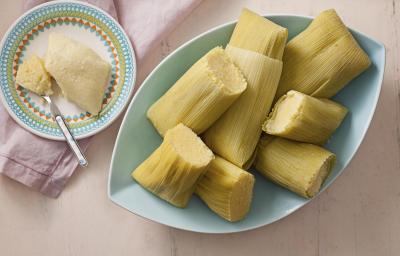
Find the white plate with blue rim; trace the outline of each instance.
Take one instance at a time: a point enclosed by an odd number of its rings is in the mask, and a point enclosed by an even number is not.
[[[98,116],[94,116],[65,99],[57,89],[52,98],[63,114],[74,136],[79,139],[94,135],[107,127],[121,114],[128,103],[133,92],[136,76],[136,69],[135,54],[128,37],[120,25],[112,17],[102,10],[92,5],[83,2],[71,1],[53,1],[38,6],[25,13],[11,26],[2,39],[0,46],[0,99],[11,117],[24,128],[35,134],[45,138],[56,140],[64,140],[62,133],[52,118],[49,108],[41,98],[15,83],[15,78],[18,67],[24,59],[33,54],[43,57],[47,49],[48,35],[52,33],[61,33],[90,47],[105,60],[111,64],[112,70],[104,94],[102,109]]]

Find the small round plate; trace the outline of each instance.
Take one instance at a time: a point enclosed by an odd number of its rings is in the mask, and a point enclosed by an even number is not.
[[[72,132],[77,139],[84,138],[96,134],[110,125],[125,108],[133,92],[136,76],[136,66],[134,52],[127,36],[119,24],[109,15],[97,7],[82,2],[56,1],[40,5],[21,16],[10,28],[5,35],[0,45],[0,97],[6,109],[18,124],[35,134],[49,139],[64,140],[62,133],[52,118],[49,108],[41,98],[15,83],[16,72],[23,60],[33,54],[44,57],[47,47],[49,33],[61,33],[88,46],[112,65],[112,71],[104,95],[102,110],[98,116],[94,116],[78,107],[61,96],[56,87],[53,99],[63,114],[70,127]]]

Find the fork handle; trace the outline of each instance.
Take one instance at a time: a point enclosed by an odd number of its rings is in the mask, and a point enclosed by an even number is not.
[[[79,164],[84,167],[88,166],[88,162],[87,160],[83,154],[77,142],[73,136],[72,135],[64,119],[61,115],[57,115],[56,117],[55,115],[55,120],[58,125],[60,128],[68,144],[75,155],[78,159]]]

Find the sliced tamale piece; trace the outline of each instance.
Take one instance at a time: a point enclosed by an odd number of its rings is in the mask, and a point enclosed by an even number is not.
[[[26,59],[25,59],[21,65],[19,65],[16,77],[16,83],[33,92],[39,95],[49,95],[53,94],[52,88],[51,78],[44,66],[44,62],[41,58],[36,55],[33,55]]]
[[[317,144],[321,145],[325,143],[336,129],[340,125],[347,113],[347,109],[343,106],[331,100],[327,99],[316,98],[293,90],[291,90],[280,98],[267,118],[263,125],[263,129],[266,133],[302,142]]]
[[[248,212],[251,204],[254,181],[254,176],[224,159],[218,156],[217,155],[211,163],[207,171],[197,184],[195,192],[209,207],[213,211],[226,220],[233,222],[243,219]]]
[[[240,70],[234,65],[229,57],[221,47],[216,47],[210,51],[192,66],[164,95],[149,108],[147,115],[160,134],[164,136],[165,132],[179,123],[183,123],[190,128],[197,134],[204,132],[214,121],[218,119],[241,94],[246,88],[247,84]]]
[[[298,142],[278,137],[274,137],[269,135],[265,135],[259,140],[257,156],[255,162],[255,168],[263,175],[270,180],[292,191],[305,198],[310,198],[319,192],[321,186],[329,174],[335,164],[336,156],[324,148],[311,144]]]
[[[288,30],[253,12],[246,8],[244,8],[232,34],[229,44],[232,46],[245,49],[263,54],[271,58],[277,59],[281,60],[288,35]]]
[[[246,165],[253,154],[262,131],[262,124],[265,117],[269,112],[279,80],[282,67],[282,61],[270,58],[258,53],[228,45],[226,51],[241,70],[245,76],[248,83],[247,89],[241,96],[204,134],[203,139],[213,152],[219,155],[237,166],[242,168]]]
[[[284,51],[283,59],[284,65],[281,78],[275,98],[276,100],[290,90],[296,90],[315,97],[328,98],[332,97],[350,81],[368,68],[371,62],[368,56],[358,44],[334,10],[327,10],[318,15],[305,30],[289,41]]]
[[[185,207],[194,191],[196,185],[200,177],[203,175],[212,159],[214,159],[214,155],[194,132],[182,124],[178,124],[177,126],[167,131],[161,145],[141,164],[132,172],[132,176],[140,185],[161,198],[178,207]]]

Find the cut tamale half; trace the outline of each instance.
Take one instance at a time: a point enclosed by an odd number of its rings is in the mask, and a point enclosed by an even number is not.
[[[254,176],[224,159],[218,156],[211,162],[211,163],[207,171],[198,183],[195,192],[209,207],[213,211],[226,220],[233,222],[238,221],[244,218],[248,212],[251,204],[254,181]]]
[[[343,106],[331,100],[317,98],[295,91],[291,90],[280,98],[267,118],[263,125],[263,129],[266,133],[302,142],[317,144],[321,145],[325,143],[336,129],[340,125],[347,113],[347,109]]]
[[[282,66],[282,61],[270,58],[259,53],[227,45],[226,51],[241,70],[245,76],[248,83],[247,89],[239,98],[205,133],[203,137],[204,141],[210,148],[214,152],[237,166],[242,168],[247,165],[256,147],[262,131],[262,124],[270,109],[280,77]]]
[[[251,11],[246,8],[244,8],[232,34],[229,44],[232,46],[245,49],[263,54],[271,58],[277,59],[281,60],[288,35],[288,30]]]
[[[321,186],[331,171],[335,163],[336,157],[334,154],[323,148],[312,144],[298,142],[278,137],[266,135],[262,137],[259,143],[257,155],[255,162],[255,168],[263,175],[270,180],[292,191],[305,198],[310,198],[319,192]]]
[[[49,95],[53,94],[52,87],[51,79],[50,75],[45,68],[43,60],[38,56],[33,54],[29,58],[25,59],[21,65],[19,65],[18,70],[16,77],[16,83],[33,92],[39,95]]]
[[[241,94],[246,88],[247,84],[241,72],[233,63],[229,57],[221,47],[216,47],[210,51],[198,61],[157,101],[148,110],[147,115],[150,120],[159,133],[163,136],[167,130],[175,126],[179,123],[183,123],[198,134],[202,133],[224,113],[228,108]]]
[[[141,164],[132,172],[132,177],[142,186],[159,197],[178,207],[185,207],[194,191],[196,185],[200,177],[203,175],[212,159],[214,159],[214,155],[194,132],[182,124],[178,124],[177,126],[167,131],[162,144]]]
[[[290,90],[296,90],[312,96],[324,98],[329,98],[333,96],[349,82],[354,78],[367,69],[371,62],[368,56],[358,44],[334,10],[327,10],[318,15],[305,30],[289,41],[284,51],[283,59],[284,65],[282,75],[276,95],[276,100]]]

